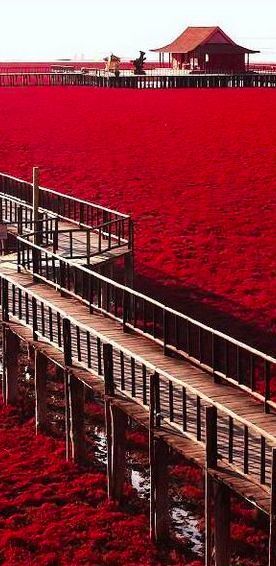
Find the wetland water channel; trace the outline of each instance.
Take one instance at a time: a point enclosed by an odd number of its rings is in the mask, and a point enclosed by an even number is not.
[[[190,546],[190,551],[199,556],[203,556],[203,535],[199,528],[199,523],[200,517],[191,509],[180,495],[176,492],[170,498],[171,502],[170,507],[170,512],[172,523],[172,529],[178,537],[188,539]],[[137,492],[138,497],[149,501],[150,488],[149,469],[145,468],[144,463],[139,465],[133,458],[130,452],[127,452],[127,479],[132,486]],[[93,437],[95,449],[95,457],[99,463],[106,465],[107,459],[107,449],[105,432],[102,427],[94,426]]]

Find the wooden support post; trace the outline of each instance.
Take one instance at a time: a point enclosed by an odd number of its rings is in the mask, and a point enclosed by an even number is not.
[[[3,399],[5,404],[16,404],[18,397],[18,357],[20,345],[20,340],[18,336],[10,330],[10,328],[3,324],[3,354],[4,352],[3,361]]]
[[[108,493],[108,497],[112,499],[113,489],[113,477],[112,454],[112,428],[111,405],[111,399],[114,395],[115,391],[114,386],[113,363],[113,349],[111,345],[103,343],[103,348],[104,377],[105,389],[105,424],[107,444],[107,471]]]
[[[126,431],[128,423],[128,417],[123,411],[111,403],[110,405],[111,423],[111,434],[112,438],[111,457],[111,480],[109,483],[109,497],[118,501],[121,501],[123,493],[123,486],[125,477],[126,459]]]
[[[215,554],[215,562],[216,566],[230,566],[230,492],[228,487],[221,483],[214,481],[214,532]]]
[[[47,429],[47,387],[46,389],[47,381],[47,359],[45,355],[41,352],[39,350],[35,350],[35,413],[36,429],[36,433],[46,431]]]
[[[76,378],[70,373],[66,375],[68,387],[68,392],[67,397],[68,401],[67,412],[67,427],[69,423],[70,431],[70,435],[67,430],[67,439],[69,445],[69,437],[70,439],[70,450],[67,446],[67,452],[74,462],[80,462],[84,460],[86,456],[85,436],[84,427],[84,403],[85,399],[83,382]]]
[[[154,440],[154,449],[155,455],[153,464],[155,468],[151,475],[155,476],[154,494],[150,495],[155,498],[155,521],[152,527],[154,530],[154,540],[158,543],[167,540],[169,536],[169,518],[168,495],[168,465],[169,449],[167,444],[161,439]]]
[[[167,445],[160,439],[154,439],[154,428],[160,426],[160,388],[159,375],[155,372],[150,377],[150,396],[149,433],[149,453],[150,475],[150,537],[153,542],[160,542],[166,540],[169,535],[169,521],[168,498],[168,462],[169,450]]]
[[[269,566],[276,566],[276,448],[272,448],[272,463],[271,486],[271,495],[270,514],[270,518],[269,541]]]
[[[112,430],[111,407],[111,401],[109,398],[105,398],[105,427],[107,446],[107,484],[108,498],[112,498],[113,485],[112,478]]]
[[[206,456],[205,479],[205,566],[211,566],[212,562],[213,542],[213,536],[211,522],[212,489],[213,483],[211,476],[209,475],[208,468],[217,468],[217,409],[214,407],[206,407]]]
[[[70,415],[69,392],[69,373],[67,369],[64,369],[63,373],[64,381],[64,392],[65,414],[65,438],[66,456],[66,460],[68,460],[72,459],[72,449],[70,433]]]

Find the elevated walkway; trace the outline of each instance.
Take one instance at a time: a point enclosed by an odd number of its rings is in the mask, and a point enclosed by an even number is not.
[[[276,420],[272,381],[275,374],[276,360],[189,318],[94,271],[90,258],[99,256],[99,243],[106,253],[113,252],[112,240],[116,242],[115,250],[129,258],[133,252],[125,234],[112,233],[108,221],[94,227],[67,221],[59,212],[53,221],[49,209],[43,209],[44,218],[36,222],[34,231],[22,229],[28,212],[17,213],[26,206],[23,200],[15,205],[14,196],[0,195],[4,201],[12,202],[10,230],[18,251],[2,256],[0,263],[4,333],[4,352],[6,356],[16,337],[29,343],[36,351],[36,395],[38,428],[45,420],[45,386],[41,369],[41,356],[52,360],[63,369],[65,377],[65,397],[67,419],[67,454],[79,460],[85,453],[82,384],[97,391],[105,400],[108,447],[108,476],[110,496],[120,499],[124,468],[124,433],[127,425],[123,415],[130,416],[149,430],[151,477],[151,532],[157,541],[168,535],[167,490],[168,445],[203,468],[206,476],[206,566],[211,565],[212,528],[211,516],[212,500],[214,504],[215,534],[215,547],[217,566],[227,566],[229,559],[230,493],[236,493],[270,517],[269,566],[275,566],[276,466]],[[6,402],[14,402],[17,395],[16,380],[10,364],[6,360],[3,387]],[[95,255],[91,255],[93,245],[96,249]]]

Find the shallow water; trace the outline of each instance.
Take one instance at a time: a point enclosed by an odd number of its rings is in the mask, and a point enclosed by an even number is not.
[[[203,552],[203,536],[198,527],[199,517],[189,509],[188,510],[184,500],[179,497],[174,495],[170,507],[171,523],[175,534],[189,540],[191,551],[196,554],[202,556]],[[132,487],[137,490],[137,494],[141,498],[149,500],[150,490],[149,471],[146,469],[142,471],[135,466],[129,456],[127,459],[127,474]],[[94,429],[95,456],[99,463],[106,465],[107,461],[107,449],[105,432],[97,425]]]

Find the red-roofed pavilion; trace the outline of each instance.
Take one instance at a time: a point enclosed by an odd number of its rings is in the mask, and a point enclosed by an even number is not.
[[[189,27],[177,38],[171,43],[161,48],[150,50],[159,53],[159,60],[164,62],[164,54],[169,53],[169,61],[174,69],[201,70],[207,72],[243,72],[247,70],[249,65],[249,55],[258,52],[238,45],[218,27]]]

